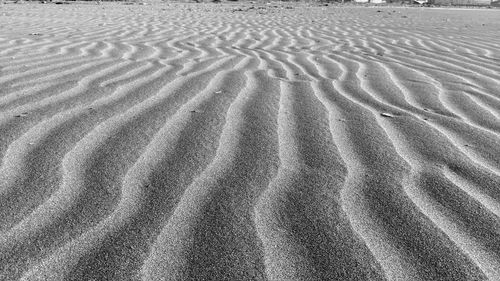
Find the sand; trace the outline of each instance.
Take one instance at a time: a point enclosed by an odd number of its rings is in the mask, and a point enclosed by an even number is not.
[[[500,280],[500,10],[336,6],[301,3],[151,3],[130,5],[94,2],[65,4],[0,4],[0,252],[0,280],[488,280]]]

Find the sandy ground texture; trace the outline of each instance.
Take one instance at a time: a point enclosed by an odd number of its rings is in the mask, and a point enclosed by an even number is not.
[[[69,5],[39,4],[0,4],[0,254],[0,280],[456,280],[500,280],[500,10],[461,10],[379,7],[345,7],[282,3],[260,4],[160,4],[139,5],[78,3]]]

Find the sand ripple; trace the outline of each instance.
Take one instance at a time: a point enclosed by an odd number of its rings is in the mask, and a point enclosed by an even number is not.
[[[500,16],[496,10],[437,10],[316,6],[309,4],[174,4],[130,5],[106,4],[38,5],[1,5],[0,14],[0,280],[500,280],[500,76]]]

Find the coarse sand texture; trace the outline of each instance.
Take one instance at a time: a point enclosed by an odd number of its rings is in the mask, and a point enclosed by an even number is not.
[[[272,280],[396,280],[449,281],[500,280],[500,9],[444,9],[346,6],[308,3],[147,3],[127,5],[120,3],[74,3],[67,5],[28,3],[0,4],[0,281],[35,281]]]

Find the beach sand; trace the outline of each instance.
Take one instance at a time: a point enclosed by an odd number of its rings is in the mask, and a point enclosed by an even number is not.
[[[0,280],[466,280],[500,280],[500,10],[336,6],[305,3],[150,3],[130,5],[94,2],[65,4],[0,4],[0,253]]]

